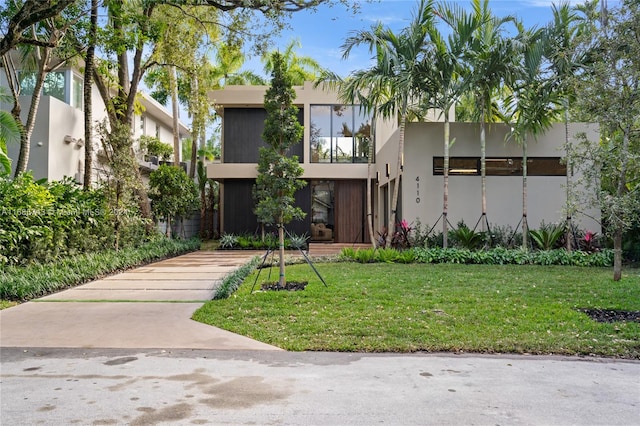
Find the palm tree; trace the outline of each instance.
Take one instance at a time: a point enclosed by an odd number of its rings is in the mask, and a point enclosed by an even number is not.
[[[305,81],[314,81],[322,74],[323,69],[318,62],[311,58],[306,56],[300,56],[295,53],[295,49],[301,47],[300,40],[291,40],[283,52],[279,53],[285,63],[287,72],[291,80],[293,85],[303,85]],[[264,69],[267,74],[272,74],[274,66],[274,53],[278,52],[277,50],[268,52],[263,56],[262,60],[264,64]]]
[[[488,0],[473,0],[473,13],[476,21],[481,23],[472,36],[471,45],[465,59],[472,70],[470,92],[477,106],[475,111],[480,122],[481,178],[481,211],[482,231],[486,230],[488,226],[486,195],[486,121],[495,121],[503,117],[492,115],[494,100],[494,95],[503,83],[510,80],[514,70],[512,45],[509,39],[502,37],[502,25],[514,19],[510,17],[498,18],[492,15],[488,5]]]
[[[468,51],[473,35],[478,29],[482,23],[475,14],[468,14],[463,8],[456,4],[450,5],[442,4],[435,13],[453,30],[446,40],[435,24],[430,27],[430,54],[425,56],[425,60],[422,67],[423,83],[427,88],[427,93],[433,93],[431,97],[426,97],[425,108],[436,107],[444,116],[444,156],[443,179],[443,248],[448,247],[448,203],[449,149],[451,145],[449,112],[456,102],[467,90],[471,83],[470,70],[464,67],[463,58]],[[430,92],[434,87],[436,91]]]
[[[559,100],[558,94],[555,90],[552,80],[543,76],[543,54],[545,43],[543,31],[539,29],[525,29],[522,24],[517,23],[519,33],[516,40],[520,56],[520,62],[517,80],[514,85],[511,102],[513,106],[513,125],[512,135],[522,146],[522,171],[523,175],[522,210],[523,248],[527,249],[528,226],[527,219],[527,144],[529,135],[535,138],[550,128],[557,119]]]
[[[586,29],[584,22],[580,23],[580,18],[567,2],[558,6],[552,5],[553,20],[545,29],[545,43],[547,50],[545,54],[549,62],[553,75],[555,90],[562,99],[562,107],[564,115],[565,137],[565,150],[567,161],[566,190],[566,249],[571,252],[572,246],[572,215],[575,210],[571,192],[572,188],[570,159],[572,147],[569,131],[569,119],[570,103],[575,99],[575,92],[571,86],[573,78],[585,64],[585,54],[577,49],[577,41],[582,31]]]
[[[19,142],[21,135],[20,130],[13,116],[8,112],[0,109],[0,176],[10,175],[11,169],[11,161],[8,156],[7,143]],[[5,93],[4,88],[0,87],[0,102],[9,102],[11,96]]]
[[[84,124],[85,146],[84,163],[83,186],[85,190],[91,189],[91,182],[93,170],[93,110],[92,105],[93,83],[93,75],[95,67],[95,54],[98,19],[98,0],[90,0],[91,7],[89,27],[87,34],[87,47],[85,55],[85,65],[83,90]]]
[[[421,103],[421,97],[429,96],[430,92],[424,84],[422,69],[423,64],[428,62],[426,47],[434,18],[432,0],[420,0],[417,8],[413,14],[410,24],[397,35],[390,29],[379,23],[367,31],[359,31],[347,38],[343,46],[343,58],[347,59],[353,48],[362,45],[368,46],[370,53],[375,54],[376,63],[370,68],[354,72],[341,86],[340,90],[345,98],[353,101],[357,99],[364,108],[372,112],[374,117],[386,119],[397,117],[399,126],[398,154],[394,188],[391,203],[391,214],[389,219],[387,239],[390,240],[395,228],[406,123],[411,118],[415,115]]]
[[[218,82],[219,86],[228,85],[267,85],[266,80],[258,75],[250,71],[239,71],[245,61],[245,57],[238,45],[226,43],[220,43],[216,48],[214,65],[211,71],[211,78]]]

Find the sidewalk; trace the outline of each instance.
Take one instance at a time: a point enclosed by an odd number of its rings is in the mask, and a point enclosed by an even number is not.
[[[273,346],[191,320],[192,313],[213,297],[215,289],[226,275],[248,261],[257,252],[225,251],[199,251],[147,265],[92,282],[14,307],[0,311],[0,347],[110,348],[166,349],[173,348],[232,350],[281,350]]]

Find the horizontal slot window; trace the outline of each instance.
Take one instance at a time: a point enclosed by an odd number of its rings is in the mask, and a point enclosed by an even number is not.
[[[566,176],[566,165],[563,164],[560,157],[529,157],[527,160],[527,176]],[[518,157],[487,157],[485,163],[486,176],[523,176],[522,158]],[[480,157],[449,157],[449,176],[477,176],[481,175],[481,162]],[[444,169],[444,157],[433,157],[433,175],[443,175]]]

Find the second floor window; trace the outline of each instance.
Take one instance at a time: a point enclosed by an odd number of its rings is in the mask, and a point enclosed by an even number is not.
[[[46,76],[43,85],[43,95],[55,97],[63,102],[66,102],[66,86],[65,71],[55,71],[53,72],[49,72]],[[37,76],[35,72],[25,72],[20,72],[20,79],[21,95],[33,95],[37,80]]]
[[[42,95],[53,97],[78,109],[83,110],[83,79],[69,70],[64,71],[55,71],[47,73],[43,84]],[[20,94],[29,96],[33,94],[36,85],[37,77],[35,72],[21,71],[19,76],[20,80]]]
[[[366,163],[369,153],[369,149],[374,140],[371,131],[371,117],[363,113],[359,106],[343,105],[312,105],[310,112],[310,140],[311,162],[316,163]]]

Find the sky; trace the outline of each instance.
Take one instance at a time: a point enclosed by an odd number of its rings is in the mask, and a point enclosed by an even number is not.
[[[291,29],[284,30],[275,40],[276,46],[283,49],[294,39],[298,39],[301,45],[295,52],[300,56],[307,56],[313,58],[322,66],[344,77],[354,70],[367,68],[371,58],[364,48],[351,53],[347,60],[343,60],[341,46],[350,34],[358,30],[368,30],[378,22],[398,31],[407,26],[419,0],[375,0],[369,3],[362,2],[359,13],[353,14],[346,10],[345,6],[339,4],[332,7],[322,5],[315,11],[303,11],[294,13],[289,21]],[[489,5],[493,13],[498,16],[514,15],[521,19],[527,27],[546,25],[552,18],[552,0],[490,0]],[[264,76],[263,67],[259,59],[254,57],[246,62],[242,70],[249,70]],[[455,0],[448,3],[457,3],[464,7],[470,7],[471,0]],[[619,4],[619,0],[605,0],[610,8]],[[571,4],[582,3],[582,0],[572,0]]]

